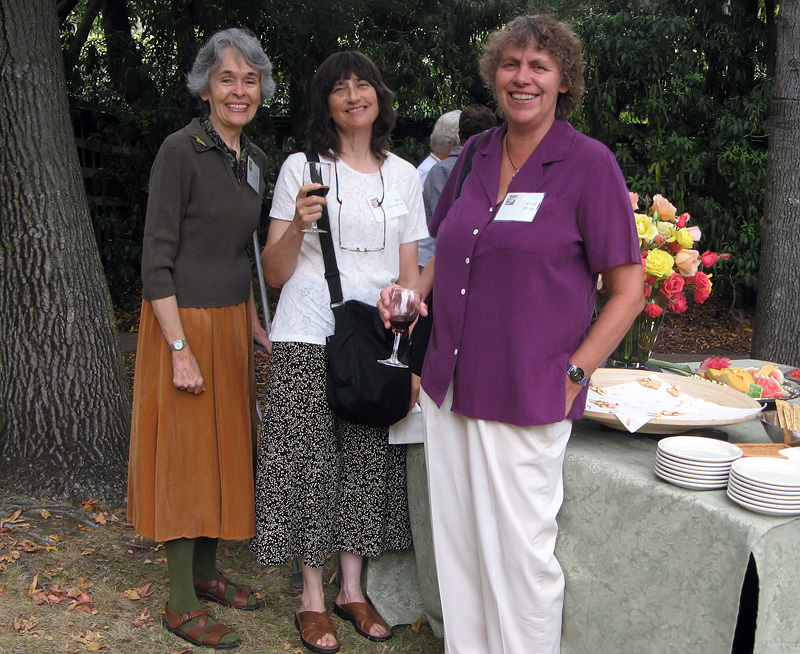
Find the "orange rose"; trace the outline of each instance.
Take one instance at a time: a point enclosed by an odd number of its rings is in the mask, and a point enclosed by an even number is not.
[[[675,263],[682,275],[687,276],[694,276],[701,262],[698,250],[684,249],[675,254]]]
[[[651,209],[658,213],[658,220],[675,222],[677,209],[665,198],[661,194],[656,194],[654,197]]]

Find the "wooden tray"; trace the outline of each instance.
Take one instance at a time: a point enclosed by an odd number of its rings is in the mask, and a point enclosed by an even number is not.
[[[663,372],[659,373],[643,370],[600,368],[591,376],[591,385],[599,387],[608,387],[630,382],[642,377],[654,375],[666,383],[676,384],[688,395],[723,406],[733,408],[762,408],[761,404],[752,398],[732,388],[698,377],[689,377]],[[758,412],[750,416],[737,418],[714,420],[690,420],[678,418],[655,418],[638,429],[636,433],[667,434],[681,433],[694,428],[709,427],[717,427],[751,420],[758,416]],[[615,415],[586,409],[584,416],[607,426],[623,431],[628,431]]]

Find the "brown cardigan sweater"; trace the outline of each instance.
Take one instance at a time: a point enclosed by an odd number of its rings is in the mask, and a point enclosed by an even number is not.
[[[263,175],[266,164],[265,153],[250,142],[248,152],[261,171],[258,194],[245,180],[239,183],[225,154],[215,145],[196,118],[187,126],[166,138],[157,155],[151,171],[142,258],[143,297],[149,301],[175,295],[180,307],[217,307],[235,305],[247,300],[250,293],[251,266],[246,249],[258,225],[264,188]]]

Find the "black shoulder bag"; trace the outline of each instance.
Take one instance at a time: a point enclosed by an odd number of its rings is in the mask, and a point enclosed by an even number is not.
[[[326,394],[329,405],[336,414],[354,423],[386,428],[405,417],[409,409],[411,393],[411,371],[406,368],[395,368],[377,363],[391,352],[394,338],[392,332],[384,328],[377,307],[355,300],[343,301],[342,287],[331,234],[327,207],[323,206],[318,226],[326,232],[319,234],[335,324],[334,334],[328,337],[326,342],[327,362]],[[320,161],[316,152],[306,151],[308,161]]]

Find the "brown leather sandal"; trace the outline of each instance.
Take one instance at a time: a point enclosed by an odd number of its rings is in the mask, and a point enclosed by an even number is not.
[[[238,647],[241,642],[240,638],[225,644],[219,642],[222,636],[232,632],[232,630],[223,624],[218,622],[212,625],[208,625],[208,621],[211,616],[205,609],[198,609],[182,614],[175,614],[167,604],[162,621],[164,627],[170,632],[196,646],[203,646],[218,649],[232,649]],[[183,625],[199,617],[197,624],[188,630],[184,630]]]
[[[295,613],[295,624],[299,632],[302,644],[308,649],[316,654],[334,654],[339,651],[340,646],[336,629],[327,612],[303,611]],[[333,635],[336,639],[336,645],[328,647],[315,644],[325,635]]]
[[[197,597],[215,602],[225,606],[247,611],[258,610],[262,605],[257,601],[253,604],[248,604],[248,598],[253,594],[251,589],[245,586],[234,583],[220,573],[216,580],[206,581],[194,577],[194,587]],[[235,588],[235,592],[232,600],[226,599],[226,589],[229,584]]]
[[[393,634],[391,629],[374,608],[370,602],[356,602],[339,605],[334,602],[334,613],[344,620],[352,622],[358,634],[367,639],[374,642],[382,642],[391,638]],[[390,631],[387,636],[374,636],[369,633],[370,629],[376,624],[384,627]]]

